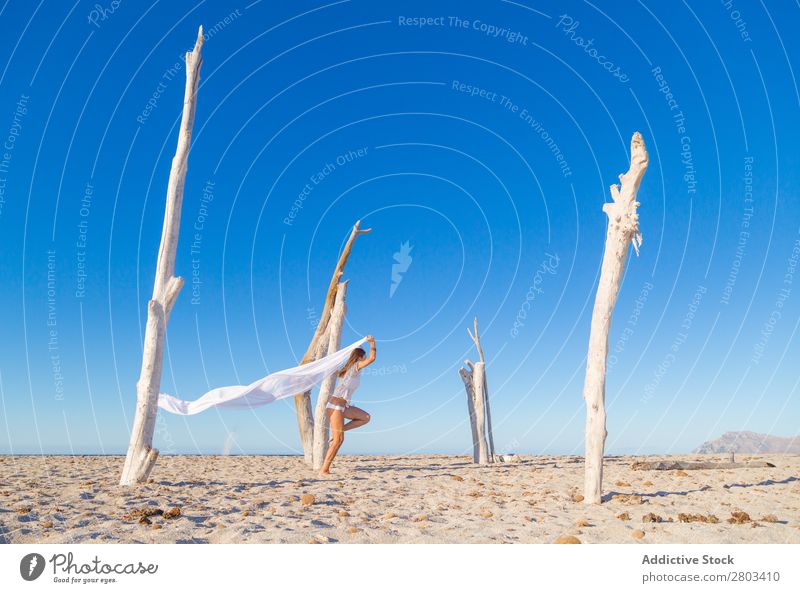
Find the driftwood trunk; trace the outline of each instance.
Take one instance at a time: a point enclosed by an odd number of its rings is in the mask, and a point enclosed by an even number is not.
[[[324,345],[325,337],[336,295],[337,290],[356,237],[363,234],[369,233],[371,229],[360,230],[360,221],[357,221],[354,226],[336,265],[326,296],[325,304],[314,334],[306,352],[300,362],[301,366],[319,358],[318,352],[326,348],[320,348],[320,344]],[[294,399],[295,403],[300,437],[304,453],[304,458],[307,464],[313,465],[314,419],[311,406],[310,391],[296,395]]]
[[[184,280],[173,275],[180,223],[182,201],[190,144],[195,113],[203,37],[201,26],[193,51],[186,53],[186,79],[183,111],[176,152],[172,162],[168,185],[164,220],[152,298],[148,304],[148,316],[145,333],[142,364],[137,387],[137,405],[127,454],[120,480],[120,485],[130,485],[146,481],[158,457],[158,451],[152,445],[163,364],[164,343],[168,319]]]
[[[332,374],[322,383],[316,404],[314,419],[313,436],[313,469],[321,469],[328,448],[329,430],[329,424],[326,412],[326,405],[330,396],[334,389],[337,379],[336,374]],[[346,312],[346,301],[347,281],[338,285],[329,325],[327,333],[328,339],[326,346],[327,353],[332,353],[340,349],[341,341],[341,332]]]
[[[608,226],[600,277],[592,317],[583,397],[587,407],[585,442],[585,469],[584,500],[588,505],[601,503],[604,445],[606,437],[605,382],[609,332],[613,312],[622,279],[629,248],[632,241],[637,254],[641,241],[638,225],[637,193],[648,163],[648,155],[641,135],[636,131],[631,140],[630,166],[627,173],[619,176],[620,186],[614,185],[610,187],[613,202],[604,204],[603,209],[608,217]]]
[[[479,453],[478,464],[486,464],[491,461],[486,434],[486,416],[484,392],[485,367],[483,362],[478,362],[473,365],[472,378],[474,396],[476,424],[478,428],[478,451]]]
[[[485,360],[478,330],[478,321],[477,316],[474,320],[474,334],[467,330],[478,351],[480,360],[476,364],[468,360],[464,362],[470,370],[462,368],[459,372],[465,385],[473,444],[473,462],[481,464],[486,464],[494,461],[494,449],[488,400],[488,390],[486,381]]]
[[[471,372],[464,368],[460,368],[459,372],[465,386],[467,402],[468,413],[470,421],[473,449],[473,463],[479,463],[478,437],[478,432],[474,401],[474,392]]]
[[[483,396],[485,408],[487,427],[488,446],[490,459],[494,460],[496,455],[494,444],[492,425],[490,406],[489,399],[488,382],[484,371],[483,386]]]

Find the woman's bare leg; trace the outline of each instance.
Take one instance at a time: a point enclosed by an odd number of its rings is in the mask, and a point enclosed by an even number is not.
[[[331,437],[331,441],[322,466],[320,470],[320,475],[330,475],[330,466],[344,440],[343,431],[344,433],[344,427],[343,423],[344,419],[343,412],[329,408],[326,410],[330,423]]]
[[[355,406],[347,406],[343,414],[344,418],[350,420],[343,427],[344,432],[364,425],[369,422],[371,418],[369,413]]]

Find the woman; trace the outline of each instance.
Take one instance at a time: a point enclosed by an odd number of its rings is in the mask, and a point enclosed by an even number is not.
[[[351,395],[360,384],[360,374],[361,370],[374,362],[376,357],[376,348],[374,338],[370,334],[367,338],[370,345],[370,354],[368,359],[363,348],[356,348],[338,374],[338,383],[326,406],[326,411],[329,421],[331,433],[331,440],[329,448],[320,471],[320,475],[330,475],[330,466],[344,440],[344,432],[364,425],[369,422],[370,416],[367,412],[350,404]],[[344,424],[344,419],[350,420]]]

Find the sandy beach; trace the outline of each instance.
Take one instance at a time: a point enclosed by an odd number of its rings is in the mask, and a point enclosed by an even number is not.
[[[675,471],[632,469],[633,462],[659,460],[718,461],[719,456],[703,455],[644,457],[612,457],[606,459],[604,504],[590,507],[580,502],[583,476],[582,458],[566,456],[521,456],[519,462],[479,467],[465,457],[439,455],[344,456],[336,460],[332,477],[322,480],[296,456],[165,456],[159,459],[148,484],[126,489],[116,485],[124,458],[111,456],[0,456],[0,543],[107,543],[551,543],[571,536],[583,543],[800,543],[800,455],[744,455],[736,461],[768,461],[776,467]]]

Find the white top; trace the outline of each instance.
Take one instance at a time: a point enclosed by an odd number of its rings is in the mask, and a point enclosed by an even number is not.
[[[349,404],[352,394],[360,384],[360,372],[357,362],[350,367],[344,376],[340,378],[332,396],[343,399]]]

